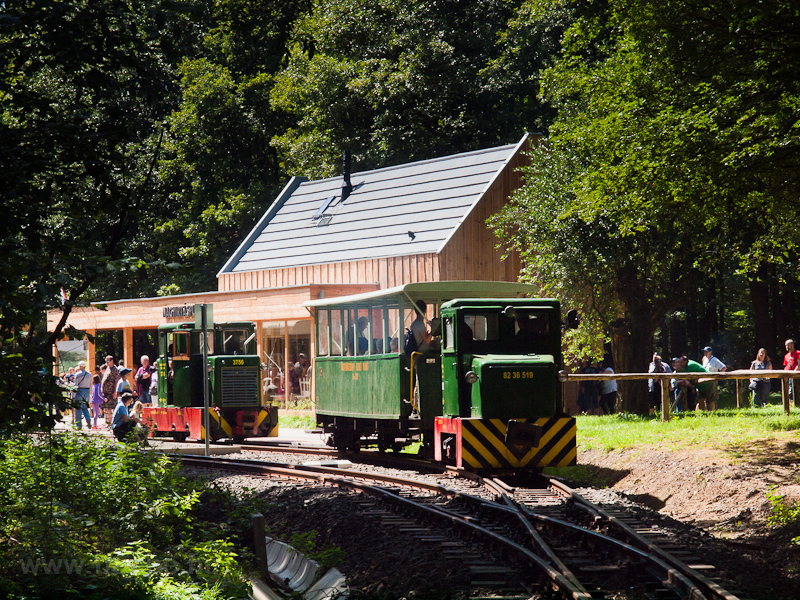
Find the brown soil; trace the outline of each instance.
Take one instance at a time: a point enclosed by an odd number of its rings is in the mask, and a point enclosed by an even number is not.
[[[739,586],[741,597],[772,599],[800,598],[800,545],[792,543],[793,538],[800,536],[800,527],[772,527],[768,522],[773,508],[767,493],[781,495],[788,504],[800,502],[800,442],[768,439],[729,451],[698,448],[672,451],[648,448],[608,452],[594,450],[580,454],[578,471],[594,485],[606,486],[649,509],[693,527],[698,537],[695,548],[726,573],[727,580]]]

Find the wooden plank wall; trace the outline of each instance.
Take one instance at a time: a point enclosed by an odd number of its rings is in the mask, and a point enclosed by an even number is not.
[[[309,284],[360,284],[377,283],[381,289],[422,281],[435,281],[439,279],[439,257],[433,253],[425,254],[306,266],[266,271],[224,274],[218,278],[219,292],[253,289],[248,286],[255,284],[264,287]],[[297,281],[297,284],[287,282]]]

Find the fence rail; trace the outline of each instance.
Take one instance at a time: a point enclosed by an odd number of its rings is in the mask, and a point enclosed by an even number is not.
[[[738,408],[742,408],[739,390],[739,384],[740,380],[759,379],[780,379],[782,384],[782,401],[785,414],[790,414],[789,380],[800,378],[800,371],[770,370],[736,370],[717,373],[693,372],[649,373],[580,374],[572,374],[562,370],[558,375],[559,379],[562,383],[571,382],[613,380],[623,381],[655,379],[661,382],[662,421],[670,421],[670,406],[669,381],[675,379],[687,379],[698,380],[698,383],[721,380],[736,380],[737,389],[736,394]],[[797,402],[795,395],[795,407]]]

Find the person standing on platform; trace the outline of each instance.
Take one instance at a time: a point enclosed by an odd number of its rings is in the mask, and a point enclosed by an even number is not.
[[[706,346],[703,350],[702,366],[710,373],[721,372],[725,372],[728,367],[713,355],[713,351],[710,346]],[[708,408],[715,411],[718,397],[718,383],[715,379],[714,381],[709,382],[709,396],[713,398],[713,408]]]
[[[78,364],[78,369],[74,375],[74,382],[76,387],[73,401],[74,407],[74,426],[77,430],[82,428],[82,418],[86,419],[87,428],[91,428],[91,422],[88,403],[90,399],[90,395],[92,383],[92,377],[86,370],[86,362],[81,360]]]
[[[91,403],[93,414],[93,424],[92,429],[99,429],[97,422],[99,416],[102,410],[102,406],[105,401],[102,392],[101,376],[96,373],[93,377],[93,383],[91,395]]]
[[[109,355],[105,358],[106,366],[102,381],[102,394],[105,399],[103,406],[104,413],[107,426],[111,427],[112,419],[112,413],[115,409],[116,405],[117,394],[116,390],[120,377],[119,371],[115,365],[113,356]]]
[[[135,378],[138,397],[143,406],[148,407],[152,405],[150,393],[150,387],[152,374],[150,370],[150,363],[149,358],[146,354],[141,357],[141,366],[137,371]]]
[[[786,352],[783,363],[784,369],[791,371],[800,370],[800,351],[796,350],[794,341],[791,339],[787,339],[785,343]],[[789,379],[789,395],[796,407],[797,403],[793,391],[793,379]]]

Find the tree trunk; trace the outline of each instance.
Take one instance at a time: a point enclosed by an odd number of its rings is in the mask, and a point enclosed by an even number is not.
[[[654,329],[648,326],[649,318],[631,318],[616,322],[611,326],[612,349],[615,371],[619,373],[639,373],[646,372],[652,357],[652,348]],[[622,381],[618,382],[619,395],[618,406],[622,411],[646,416],[649,412],[647,380],[639,381]]]
[[[750,279],[749,284],[750,296],[754,318],[754,333],[755,351],[762,347],[767,349],[768,354],[774,356],[775,346],[775,340],[772,331],[772,325],[770,317],[769,302],[769,289],[767,285],[763,280],[757,279]]]

